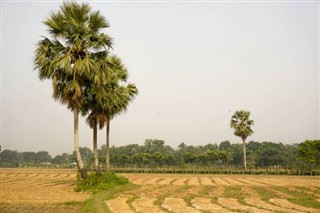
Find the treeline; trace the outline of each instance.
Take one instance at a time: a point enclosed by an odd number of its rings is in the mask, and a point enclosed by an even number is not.
[[[202,146],[187,145],[183,142],[175,149],[165,144],[164,140],[151,139],[147,139],[143,145],[133,144],[117,147],[114,146],[110,148],[110,158],[111,168],[163,168],[186,169],[209,170],[237,170],[242,168],[242,144],[232,144],[228,141],[224,141],[219,144],[209,144]],[[246,145],[247,153],[247,162],[249,170],[256,169],[285,170],[310,170],[319,168],[320,162],[320,140],[314,140],[292,145],[280,143],[251,141]],[[46,151],[34,152],[21,152],[5,150],[0,153],[1,161],[1,167],[43,166],[66,167],[71,167],[76,166],[76,157],[75,153],[69,154],[65,153],[51,157]],[[80,150],[84,163],[88,169],[93,168],[93,154],[91,149],[83,146]],[[99,160],[102,167],[105,161],[105,146],[102,146],[98,151],[100,157]]]

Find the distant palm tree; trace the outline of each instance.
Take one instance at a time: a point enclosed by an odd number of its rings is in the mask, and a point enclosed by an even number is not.
[[[79,4],[75,2],[64,2],[59,11],[50,13],[50,17],[43,23],[48,27],[48,31],[52,37],[52,39],[45,37],[38,42],[35,52],[35,56],[34,63],[40,80],[51,79],[53,84],[53,95],[54,99],[58,100],[72,110],[74,115],[74,143],[78,166],[82,178],[87,178],[87,172],[84,166],[79,149],[79,137],[78,128],[79,112],[84,100],[84,90],[91,81],[97,83],[101,79],[97,77],[101,71],[94,58],[98,55],[106,54],[107,49],[112,46],[111,38],[107,35],[101,32],[102,29],[109,27],[107,20],[97,11],[91,11],[91,7],[87,4]]]
[[[243,143],[243,164],[244,170],[247,170],[246,159],[246,147],[245,140],[246,140],[248,136],[252,135],[254,133],[252,129],[250,127],[254,125],[254,121],[249,119],[250,113],[251,112],[242,110],[240,111],[236,111],[235,113],[231,118],[230,126],[235,130],[234,133],[235,135],[240,137],[242,139]]]

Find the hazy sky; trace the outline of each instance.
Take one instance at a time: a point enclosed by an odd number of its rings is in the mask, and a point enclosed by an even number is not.
[[[175,148],[182,142],[191,145],[201,145],[228,140],[235,144],[242,141],[234,135],[229,126],[230,118],[235,111],[243,109],[251,111],[251,118],[255,121],[254,134],[247,140],[281,142],[290,144],[302,142],[307,139],[319,139],[319,5],[319,1],[297,2],[236,2],[107,2],[99,1],[90,4],[94,10],[99,10],[109,20],[111,27],[105,31],[114,39],[113,52],[123,59],[129,71],[129,81],[136,84],[140,92],[126,113],[115,118],[111,123],[111,145],[117,146],[135,143],[143,144],[145,139],[163,139],[166,143]],[[36,43],[40,40],[42,35],[47,35],[46,28],[42,23],[47,17],[50,11],[59,9],[60,1],[43,2],[39,1],[20,1],[12,2],[4,0],[1,4],[1,137],[2,149],[9,149],[21,151],[34,151],[47,150],[53,155],[73,151],[73,114],[64,106],[52,99],[52,90],[50,81],[38,81],[37,72],[33,70],[33,56]],[[92,133],[82,117],[80,121],[80,145],[92,148]],[[105,143],[105,130],[99,132],[99,146]]]

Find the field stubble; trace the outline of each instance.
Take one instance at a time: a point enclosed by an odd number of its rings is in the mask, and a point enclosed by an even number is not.
[[[185,213],[192,212],[215,212],[224,213],[235,212],[262,213],[275,212],[296,213],[301,212],[320,213],[320,177],[279,176],[213,175],[197,175],[133,174],[121,174],[140,187],[135,187],[128,191],[121,191],[103,202],[109,212],[121,213],[142,212],[181,212]],[[0,212],[81,212],[81,205],[77,205],[93,197],[86,193],[73,192],[73,188],[76,181],[76,170],[40,169],[0,169],[1,197]]]

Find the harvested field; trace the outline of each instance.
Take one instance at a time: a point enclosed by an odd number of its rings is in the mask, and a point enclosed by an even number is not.
[[[76,181],[76,170],[42,169],[5,169],[1,168],[0,173],[1,194],[0,213],[7,212],[79,212],[80,206],[64,205],[64,203],[81,202],[86,200],[91,196],[87,193],[74,192],[74,185]]]
[[[190,212],[194,213],[199,212],[219,212],[223,213],[236,212],[258,213],[281,212],[293,213],[304,212],[316,212],[320,213],[320,203],[317,201],[320,194],[320,177],[314,177],[279,176],[275,176],[217,175],[182,175],[146,174],[123,174],[133,183],[143,187],[129,192],[131,196],[137,198],[131,203],[122,201],[123,207],[134,212]],[[153,185],[148,194],[141,196],[141,189],[146,189],[148,185]],[[111,203],[110,209],[116,209]],[[295,203],[291,202],[292,199],[296,201]],[[114,199],[116,202],[119,198]]]
[[[129,191],[121,191],[102,203],[112,212],[119,213],[144,212],[148,213],[157,212],[161,213],[168,212],[217,212],[221,213],[240,212],[251,212],[264,213],[271,212],[296,213],[301,212],[320,213],[320,177],[284,176],[217,175],[165,174],[121,174],[140,187],[133,188]],[[73,192],[73,188],[76,180],[76,170],[40,169],[0,169],[1,197],[0,212],[12,212],[16,213],[23,212],[82,212],[81,205],[73,205],[67,204],[81,202],[93,197],[86,193]]]

